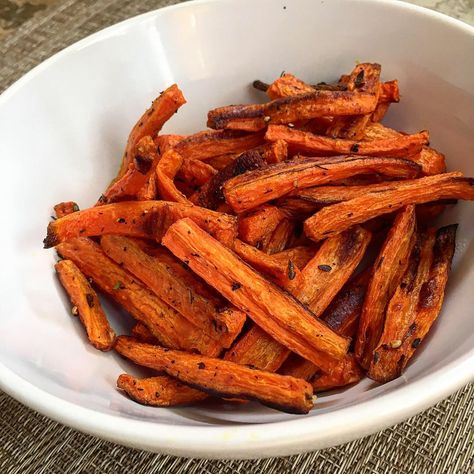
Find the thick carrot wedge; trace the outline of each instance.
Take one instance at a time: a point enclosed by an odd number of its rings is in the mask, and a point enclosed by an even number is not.
[[[102,308],[97,295],[86,278],[71,260],[62,260],[56,263],[55,268],[59,278],[70,299],[73,306],[73,313],[78,314],[80,319],[86,330],[89,341],[95,347],[100,350],[106,351],[111,349],[114,343],[115,338],[115,334],[110,325]]]
[[[249,368],[233,362],[166,349],[137,342],[131,338],[120,336],[115,347],[117,352],[138,364],[162,371],[193,387],[213,395],[226,398],[240,398],[258,401],[268,406],[291,413],[307,413],[313,407],[313,395],[311,386],[303,380]]]
[[[286,214],[277,207],[270,205],[264,205],[239,218],[239,229],[238,231],[240,239],[249,244],[258,248],[266,246],[278,224],[286,218]]]
[[[188,264],[190,268],[238,308],[246,313],[258,325],[278,341],[303,357],[312,361],[324,370],[335,360],[342,358],[348,350],[349,340],[336,335],[293,298],[270,283],[240,260],[237,256],[200,228],[191,219],[182,219],[170,227],[161,242],[181,260]]]
[[[378,370],[376,361],[376,355],[370,374],[378,380],[384,380],[400,375],[429,331],[436,319],[439,315],[442,307],[446,286],[455,249],[455,240],[457,225],[449,225],[438,230],[433,253],[433,260],[428,279],[422,286],[416,308],[416,315],[413,323],[407,331],[400,347],[396,349],[392,349],[395,354],[392,357],[393,372],[386,378],[384,368]]]
[[[204,296],[200,293],[201,283],[190,273],[185,279],[162,259],[148,255],[132,240],[121,236],[109,235],[101,238],[101,247],[107,255],[140,280],[155,294],[187,319],[225,347],[229,347],[240,332],[246,319],[245,314],[233,308],[224,311],[223,301],[208,294]],[[218,311],[220,306],[222,311]]]
[[[433,247],[435,240],[434,232],[429,231],[423,234],[419,232],[404,275],[388,305],[386,313],[383,332],[374,351],[368,374],[372,378],[381,382],[389,381],[398,376],[401,368],[398,363],[400,356],[399,352],[395,350],[401,346],[406,335],[414,322],[416,315],[416,309],[421,289],[424,284],[428,279],[433,258]]]
[[[290,260],[285,261],[280,259],[276,259],[271,255],[269,255],[262,251],[241,241],[236,238],[233,249],[236,254],[250,266],[270,279],[278,285],[291,292],[298,287],[298,283],[301,272],[297,266]]]
[[[250,329],[225,353],[224,359],[240,364],[254,367],[270,372],[276,372],[291,352],[289,349],[278,342],[256,325],[252,325]]]
[[[92,279],[97,286],[128,311],[132,317],[146,325],[153,335],[165,346],[204,353],[217,356],[222,351],[222,346],[212,339],[204,332],[174,310],[141,284],[131,275],[107,257],[96,243],[89,239],[80,238],[59,244],[56,248],[59,254],[65,258],[72,260],[87,277]]]
[[[304,268],[309,261],[313,258],[317,250],[316,246],[296,246],[280,252],[273,254],[272,257],[277,260],[286,265],[288,261],[292,261],[294,265],[298,268]]]
[[[368,286],[361,315],[356,339],[355,352],[358,361],[363,368],[368,369],[375,349],[382,333],[383,329],[386,307],[401,279],[408,263],[410,254],[415,242],[415,234],[416,222],[414,206],[408,206],[398,213],[374,265]]]
[[[317,117],[366,114],[374,111],[377,104],[377,94],[362,92],[315,90],[307,93],[280,98],[264,104],[237,105],[222,107],[209,111],[207,124],[210,128],[219,129],[230,129],[252,131],[258,131],[264,129],[270,123],[276,124],[291,123],[300,120],[305,120]]]
[[[52,222],[48,226],[47,236],[44,242],[45,248],[49,248],[61,242],[78,237],[86,237],[113,234],[144,238],[150,238],[160,240],[167,229],[174,221],[184,217],[190,217],[228,245],[232,244],[237,232],[237,219],[233,216],[227,215],[191,205],[161,201],[124,202],[95,207],[74,213]]]
[[[156,168],[156,178],[159,194],[163,200],[171,201],[186,204],[190,204],[186,196],[177,189],[174,183],[174,179],[182,165],[183,161],[183,157],[173,149],[168,150],[162,155]]]
[[[363,141],[356,141],[348,139],[334,138],[317,135],[281,125],[269,125],[265,137],[269,141],[283,140],[289,145],[292,152],[299,152],[309,154],[314,156],[319,155],[324,156],[346,154],[370,156],[391,157],[407,157],[420,153],[422,149],[429,141],[429,135],[427,131],[423,131],[412,135],[401,135],[393,138],[389,138],[381,140]]]
[[[376,173],[391,177],[408,178],[416,177],[420,170],[419,166],[408,160],[395,158],[357,157],[336,157],[332,158],[300,158],[269,166],[261,170],[249,172],[231,179],[224,184],[224,195],[228,204],[237,212],[242,212],[251,209],[296,190],[324,184],[361,174]]]
[[[356,66],[351,73],[346,85],[349,90],[357,90],[376,94],[378,103],[382,87],[380,81],[381,65],[374,63],[361,63]],[[335,117],[331,125],[327,128],[326,133],[329,137],[337,138],[360,139],[365,128],[371,118],[372,113],[345,117]]]
[[[79,206],[73,201],[68,201],[66,202],[61,202],[54,206],[55,215],[58,219],[72,213],[75,212],[79,211]]]
[[[393,188],[384,192],[371,192],[369,185],[365,195],[323,208],[304,222],[305,234],[310,238],[317,241],[338,233],[356,224],[362,223],[379,216],[393,212],[409,204],[421,204],[439,200],[454,199],[474,200],[474,179],[460,177],[460,172],[453,172],[396,183]]]
[[[224,199],[222,188],[223,184],[228,180],[234,177],[249,171],[264,167],[266,163],[257,151],[248,151],[243,153],[209,180],[204,186],[202,186],[196,196],[192,198],[193,203],[206,208],[215,210]]]
[[[118,177],[123,176],[133,162],[134,156],[134,150],[136,145],[141,138],[145,136],[154,136],[160,131],[166,121],[170,119],[176,112],[186,101],[182,93],[176,84],[174,84],[161,93],[159,97],[154,100],[151,106],[142,116],[135,125],[130,133]]]
[[[176,146],[176,151],[182,155],[186,159],[195,159],[204,161],[220,155],[241,153],[258,146],[264,143],[263,133],[258,133],[246,134],[241,132],[208,130],[187,137],[181,141]]]
[[[121,374],[118,378],[117,383],[117,387],[122,390],[133,400],[144,405],[167,407],[187,405],[209,398],[207,394],[199,390],[192,388],[185,384],[175,379],[165,375],[158,376],[142,379],[137,378],[127,374]]]
[[[293,294],[315,314],[316,318],[320,316],[343,286],[347,282],[362,259],[371,239],[371,233],[361,227],[356,227],[324,241],[314,257],[303,269]]]
[[[130,332],[130,335],[135,338],[142,342],[153,344],[158,344],[158,341],[144,324],[138,321],[132,328]]]

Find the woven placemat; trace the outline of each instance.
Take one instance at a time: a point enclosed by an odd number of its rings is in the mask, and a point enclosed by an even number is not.
[[[430,409],[392,428],[354,442],[329,449],[303,455],[250,461],[211,461],[179,458],[148,453],[123,447],[80,433],[41,416],[0,392],[0,474],[110,474],[121,473],[142,474],[167,473],[171,474],[194,473],[220,474],[241,473],[332,473],[371,474],[392,473],[469,474],[474,472],[474,383]],[[122,0],[64,0],[27,23],[0,43],[0,91],[38,63],[75,41],[107,26],[134,15],[175,3],[173,0],[142,0],[133,2]],[[442,6],[452,0],[433,2]],[[472,0],[464,0],[457,3],[470,3]],[[427,0],[418,2],[426,4]]]

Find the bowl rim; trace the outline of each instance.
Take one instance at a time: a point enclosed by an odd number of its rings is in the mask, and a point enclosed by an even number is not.
[[[166,424],[155,421],[138,420],[95,411],[53,395],[29,382],[0,362],[0,389],[21,403],[54,420],[83,432],[128,446],[163,453],[191,457],[225,459],[244,459],[260,457],[281,456],[329,447],[368,435],[402,421],[431,406],[474,380],[474,347],[442,368],[411,383],[357,404],[357,411],[351,406],[313,416],[268,423],[221,426],[187,426]],[[218,3],[232,3],[236,0],[194,0],[150,11],[116,23],[74,43],[39,64],[7,88],[0,96],[0,107],[12,96],[44,70],[70,53],[117,34],[123,29],[174,10]],[[424,7],[397,0],[356,0],[360,3],[381,3],[403,10],[415,12],[453,26],[474,37],[474,27],[462,21]],[[442,377],[444,384],[438,384]]]

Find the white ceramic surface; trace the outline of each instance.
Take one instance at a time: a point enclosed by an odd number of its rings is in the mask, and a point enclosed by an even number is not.
[[[474,144],[474,29],[442,15],[403,3],[389,1],[227,0],[192,2],[143,15],[107,29],[76,44],[34,69],[0,97],[0,153],[3,169],[0,208],[2,218],[0,292],[0,388],[31,407],[63,423],[116,442],[155,451],[188,456],[233,458],[284,455],[335,445],[379,430],[417,413],[474,379],[474,246],[474,203],[460,203],[444,220],[460,223],[456,256],[443,312],[428,341],[403,376],[381,387],[366,381],[345,391],[322,396],[309,416],[290,416],[253,404],[236,407],[226,404],[174,409],[156,409],[137,405],[114,389],[117,375],[131,367],[117,355],[97,352],[86,343],[80,324],[68,314],[68,306],[53,273],[54,252],[42,250],[42,241],[53,203],[73,198],[83,207],[92,205],[115,172],[131,125],[158,92],[175,81],[180,84],[189,102],[168,124],[165,131],[188,133],[205,127],[206,110],[219,105],[262,99],[248,84],[255,78],[269,81],[285,69],[311,81],[332,80],[352,68],[357,60],[381,62],[385,79],[399,78],[402,92],[402,103],[391,108],[386,122],[407,132],[427,128],[432,132],[432,144],[447,154],[449,166],[474,176]],[[131,324],[129,318],[106,305],[117,331]]]

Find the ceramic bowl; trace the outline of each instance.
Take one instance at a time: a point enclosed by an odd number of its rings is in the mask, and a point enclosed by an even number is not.
[[[345,390],[322,395],[308,416],[287,415],[258,405],[210,404],[187,408],[159,409],[137,405],[115,389],[116,376],[132,367],[115,353],[102,354],[88,345],[78,321],[69,315],[69,306],[53,273],[54,251],[41,249],[53,203],[74,199],[83,207],[91,206],[116,172],[130,127],[160,90],[177,81],[189,102],[167,125],[165,131],[184,134],[205,128],[207,110],[223,104],[252,102],[263,98],[249,86],[256,77],[269,82],[285,69],[309,81],[330,81],[353,68],[357,60],[382,63],[384,79],[400,79],[402,102],[391,107],[385,123],[408,132],[429,128],[434,146],[447,154],[449,167],[474,176],[474,55],[474,29],[448,17],[404,3],[392,1],[236,0],[200,0],[162,9],[125,21],[84,39],[42,63],[0,96],[0,153],[3,169],[0,206],[3,230],[0,236],[1,274],[0,388],[30,407],[62,423],[103,438],[134,447],[183,456],[226,458],[277,456],[323,448],[367,435],[418,413],[474,379],[474,245],[474,204],[461,202],[444,217],[445,222],[460,222],[456,253],[443,311],[430,336],[402,377],[380,386],[368,380]],[[119,333],[131,325],[129,318],[106,303],[114,327]]]

